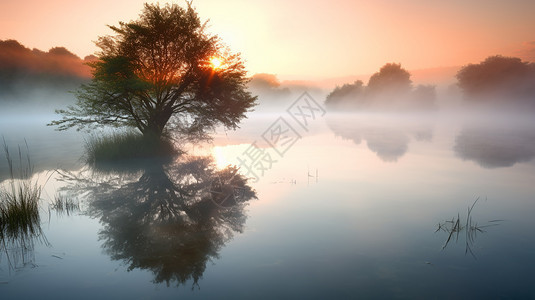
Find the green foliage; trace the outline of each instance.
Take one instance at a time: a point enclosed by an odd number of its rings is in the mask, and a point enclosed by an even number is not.
[[[255,104],[255,98],[246,89],[247,79],[243,63],[238,55],[230,53],[217,37],[207,34],[197,14],[189,3],[186,9],[174,4],[162,6],[147,4],[139,19],[128,23],[120,22],[118,26],[110,26],[116,35],[101,37],[97,43],[101,50],[98,54],[98,59],[90,64],[93,70],[92,82],[81,87],[77,93],[78,104],[57,112],[63,115],[63,119],[50,123],[62,130],[74,127],[81,128],[101,125],[124,126],[137,128],[141,133],[159,137],[168,130],[187,138],[207,138],[207,133],[220,124],[228,128],[235,128],[248,110]],[[218,68],[211,65],[209,60],[215,56],[223,60],[223,65]]]
[[[0,191],[0,227],[2,236],[10,238],[21,234],[26,235],[36,234],[36,229],[40,219],[38,203],[41,191],[40,186],[27,180],[18,182],[13,180],[8,183],[9,187]]]

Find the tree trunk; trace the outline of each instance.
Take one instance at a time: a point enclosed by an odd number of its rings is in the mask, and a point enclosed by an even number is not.
[[[148,120],[147,125],[143,131],[142,132],[145,137],[157,139],[161,139],[162,136],[164,132],[164,129],[167,123],[170,118],[170,114],[163,113],[159,113],[154,116]]]
[[[144,137],[150,139],[159,139],[162,137],[163,131],[163,127],[158,125],[158,124],[153,123],[149,123],[142,132]]]

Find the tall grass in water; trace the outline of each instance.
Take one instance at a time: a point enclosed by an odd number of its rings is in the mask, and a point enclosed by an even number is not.
[[[18,154],[19,162],[18,174],[17,175],[9,149],[4,139],[4,151],[10,174],[10,178],[0,184],[0,254],[5,253],[10,268],[16,267],[20,258],[23,264],[33,261],[32,260],[35,239],[48,244],[40,226],[39,200],[40,200],[42,188],[37,182],[31,179],[33,171],[28,153],[26,157],[26,166],[24,166],[22,152],[19,146]],[[27,144],[25,149],[29,150]]]
[[[80,203],[76,201],[71,197],[66,196],[63,194],[56,194],[56,195],[53,202],[49,205],[49,215],[51,210],[54,210],[58,216],[66,215],[69,216],[72,214],[80,211]]]
[[[112,163],[129,161],[130,160],[151,158],[160,157],[172,157],[179,152],[173,148],[172,142],[166,139],[162,140],[155,138],[148,138],[139,133],[132,131],[126,131],[122,132],[115,132],[108,135],[100,136],[92,135],[85,143],[87,162],[91,164]]]

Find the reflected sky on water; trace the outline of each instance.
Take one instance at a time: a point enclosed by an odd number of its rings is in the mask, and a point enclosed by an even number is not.
[[[232,178],[220,172],[223,165],[239,164],[238,159],[256,139],[261,149],[269,150],[269,145],[262,141],[262,135],[278,116],[272,115],[247,120],[237,132],[220,132],[211,145],[190,147],[189,154],[199,157],[213,155],[217,169],[207,166],[208,161],[182,158],[170,165],[153,164],[129,173],[100,172],[75,164],[61,173],[74,175],[66,179],[55,172],[45,186],[42,208],[58,191],[81,199],[81,211],[70,215],[44,214],[42,227],[50,246],[39,244],[34,248],[35,266],[25,266],[13,272],[1,268],[0,291],[7,296],[32,297],[44,294],[64,299],[75,293],[82,298],[111,297],[149,298],[347,298],[456,298],[535,298],[533,263],[535,240],[531,231],[534,226],[535,200],[534,124],[530,120],[494,119],[490,123],[441,115],[426,116],[358,115],[327,115],[312,125],[290,149],[267,169],[257,182],[247,182],[257,198],[222,207],[218,206],[230,191],[238,193],[245,183],[220,184],[214,178]],[[437,229],[439,225],[459,217],[465,227],[468,208],[480,197],[470,214],[472,223],[481,226],[500,220],[499,225],[482,228],[470,245],[475,256],[466,253],[466,230],[444,247],[450,232]],[[81,144],[58,143],[58,150],[82,153]],[[50,155],[46,164],[62,165],[62,155]],[[39,146],[28,139],[31,154],[39,152]],[[20,143],[19,139],[9,136],[6,140]]]

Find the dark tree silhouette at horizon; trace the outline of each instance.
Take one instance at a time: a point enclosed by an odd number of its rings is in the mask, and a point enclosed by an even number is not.
[[[379,72],[374,73],[370,78],[368,82],[367,89],[367,93],[407,93],[411,90],[412,86],[412,82],[410,79],[411,74],[408,71],[401,67],[401,64],[392,63],[388,63],[380,68]]]
[[[497,55],[488,57],[483,61],[477,64],[469,64],[461,68],[456,76],[458,84],[467,100],[485,101],[486,102],[496,100],[509,102],[528,99],[531,103],[535,93],[535,64],[523,61],[519,58]]]
[[[26,47],[16,40],[0,40],[0,103],[24,103],[35,102],[35,94],[41,96],[40,99],[47,97],[59,99],[66,91],[75,89],[81,84],[89,81],[90,77],[89,67],[85,65],[83,60],[75,55],[64,47],[54,47],[47,51],[43,51],[36,49],[31,49]],[[48,95],[42,96],[46,93],[50,93],[53,95]],[[51,101],[46,101],[48,106]],[[39,90],[38,94],[35,90]]]
[[[344,104],[349,98],[353,99],[352,105],[357,106],[361,106],[367,101],[364,101],[365,87],[362,80],[357,80],[351,84],[345,84],[337,87],[327,95],[325,103],[328,106],[339,106]]]
[[[56,111],[64,117],[49,124],[58,126],[59,131],[73,127],[82,128],[103,125],[135,127],[145,136],[159,138],[171,130],[187,138],[208,138],[207,132],[219,125],[234,129],[250,108],[255,105],[256,98],[249,93],[246,86],[248,81],[242,60],[238,54],[232,54],[221,42],[217,36],[211,35],[205,32],[206,23],[202,23],[194,9],[189,2],[187,7],[183,8],[175,4],[162,6],[146,4],[138,20],[109,27],[114,31],[115,35],[100,37],[96,45],[102,50],[97,55],[97,60],[89,64],[94,72],[92,82],[83,86],[76,92],[77,104],[66,109]],[[210,61],[216,57],[222,64],[217,66]]]
[[[434,102],[436,95],[435,87],[431,85],[420,85],[413,87],[411,79],[411,74],[399,64],[393,63],[385,63],[380,70],[372,75],[369,80],[366,87],[362,81],[358,80],[351,84],[345,84],[341,86],[337,86],[326,98],[325,103],[330,109],[347,110],[364,110],[368,109],[377,110],[395,110],[420,109],[429,110],[435,107]]]

